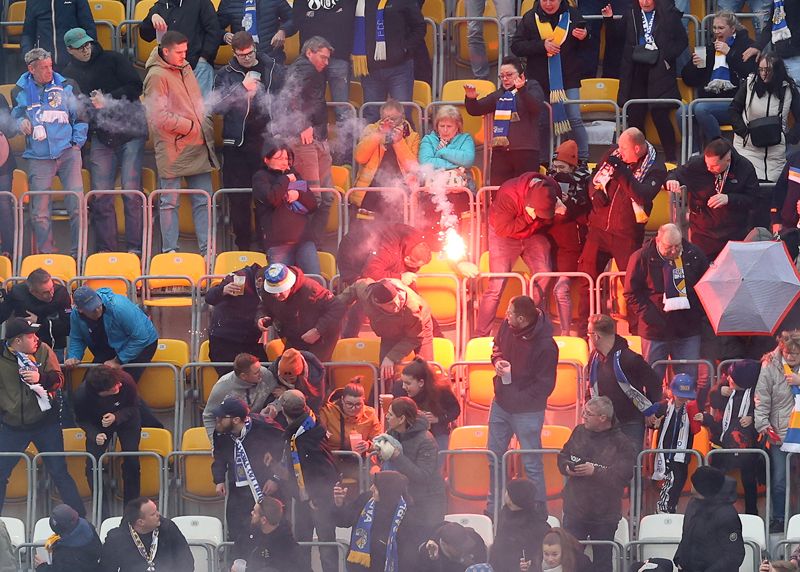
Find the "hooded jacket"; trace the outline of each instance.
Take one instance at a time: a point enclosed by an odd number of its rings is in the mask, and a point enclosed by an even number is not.
[[[18,317],[27,318],[28,311],[35,314],[40,327],[36,334],[39,340],[48,344],[51,348],[62,349],[66,347],[66,343],[70,328],[70,317],[72,310],[72,305],[69,293],[64,285],[55,283],[53,298],[50,302],[45,302],[33,296],[27,283],[22,283],[14,286],[8,293],[5,301],[11,305],[12,313]]]
[[[261,380],[256,385],[242,380],[232,371],[219,378],[212,388],[203,411],[203,423],[211,441],[213,437],[215,423],[215,418],[213,411],[227,396],[235,396],[245,401],[252,413],[259,413],[265,406],[273,390],[277,385],[277,381],[269,370],[261,366]]]
[[[120,430],[124,424],[134,428],[134,434],[139,433],[137,428],[141,427],[137,384],[127,372],[122,371],[121,379],[122,385],[118,394],[109,396],[101,396],[85,382],[75,391],[73,399],[76,419],[81,428],[86,432],[86,440],[91,443],[95,441],[98,434],[115,432]],[[102,418],[107,412],[115,415],[115,422],[110,427],[103,427]]]
[[[314,427],[298,436],[296,440],[297,450],[306,488],[308,495],[318,508],[332,505],[333,501],[331,492],[338,478],[338,473],[327,440],[325,429],[318,421]],[[299,491],[298,485],[291,459],[290,442],[292,437],[309,414],[305,413],[288,425],[283,434],[285,443],[284,450],[284,466],[288,471],[288,479],[283,483],[288,485],[288,490],[293,498],[298,498]]]
[[[152,22],[152,15],[159,14],[166,22],[169,30],[179,31],[188,38],[188,47],[187,60],[193,69],[201,56],[213,66],[222,35],[214,6],[210,0],[157,0],[139,26],[139,34],[142,39],[148,42],[156,40],[156,32]]]
[[[516,93],[516,111],[518,115],[518,121],[512,120],[509,125],[508,136],[509,143],[508,150],[524,150],[539,151],[542,144],[539,137],[539,116],[544,107],[544,95],[542,87],[536,80],[528,79],[524,87]],[[464,98],[465,108],[470,115],[475,116],[494,114],[498,100],[504,95],[505,91],[502,87],[494,92],[482,98]]]
[[[297,201],[290,206],[287,196],[291,182],[288,175],[293,174],[298,182],[303,178],[292,168],[285,172],[271,169],[263,165],[254,173],[252,181],[252,195],[255,206],[257,223],[265,252],[271,247],[311,241],[311,230],[309,226],[312,213],[318,208],[316,196],[312,190],[300,191]],[[306,212],[296,212],[297,205],[303,206]]]
[[[109,288],[101,288],[96,291],[104,306],[102,318],[108,343],[113,348],[122,364],[130,363],[148,346],[158,340],[158,334],[148,316],[125,296],[116,294]],[[70,319],[71,326],[66,359],[74,358],[80,361],[91,340],[90,324],[74,306]]]
[[[266,316],[272,318],[272,324],[278,336],[285,339],[287,347],[310,351],[322,361],[330,361],[333,350],[338,340],[345,308],[341,301],[327,289],[314,280],[305,276],[301,269],[291,265],[290,269],[297,277],[286,300],[280,301],[268,293],[262,293],[259,308],[259,316]],[[302,335],[315,327],[322,337],[313,344],[309,344],[302,339]]]
[[[266,454],[270,454],[274,460],[280,459],[283,447],[283,432],[282,427],[270,419],[258,414],[250,413],[251,427],[244,439],[243,444],[255,476],[261,486],[272,478],[273,474],[268,465],[263,461]],[[214,484],[228,483],[230,487],[235,487],[236,478],[235,461],[235,450],[233,437],[229,434],[221,434],[215,431],[212,435],[213,451],[213,458],[211,469]]]
[[[224,278],[222,282],[209,288],[206,293],[205,299],[208,304],[214,306],[208,328],[210,338],[216,338],[228,341],[237,342],[241,341],[244,347],[248,347],[257,344],[262,334],[253,320],[253,308],[260,303],[259,289],[257,279],[263,275],[263,269],[259,264],[254,263],[232,273]],[[242,275],[246,276],[244,293],[239,296],[230,296],[223,293],[224,287],[232,281],[234,275]]]
[[[537,319],[524,329],[516,330],[509,325],[508,320],[503,320],[494,341],[491,360],[493,364],[500,360],[505,360],[511,363],[512,383],[503,385],[500,375],[495,375],[493,380],[495,401],[507,413],[522,413],[543,411],[546,407],[547,401],[555,386],[558,357],[558,347],[553,339],[552,325],[542,311],[537,308]]]
[[[408,271],[404,259],[417,244],[427,241],[425,235],[419,230],[403,223],[394,223],[382,225],[370,224],[352,226],[349,232],[344,236],[340,245],[337,263],[342,279],[345,283],[350,284],[361,278],[370,278],[374,280],[380,280],[384,278],[400,278],[403,273]]]
[[[705,57],[707,64],[704,68],[697,68],[691,60],[683,67],[682,78],[685,84],[697,89],[697,98],[733,98],[741,85],[751,73],[755,73],[755,64],[756,58],[752,58],[746,62],[742,62],[742,56],[745,51],[752,46],[753,42],[746,29],[740,29],[736,31],[733,43],[725,58],[730,74],[730,80],[734,87],[732,89],[717,93],[713,92],[708,92],[705,88],[711,80],[715,57],[715,50],[713,41],[706,46]]]
[[[61,67],[67,64],[70,58],[64,42],[64,36],[67,31],[73,28],[79,27],[84,29],[90,37],[97,38],[97,32],[93,16],[87,0],[28,0],[25,9],[25,18],[21,40],[21,53],[25,54],[35,47],[43,48],[52,54],[54,66]]]
[[[617,524],[621,517],[623,491],[632,478],[636,455],[633,443],[616,425],[607,430],[598,432],[588,430],[584,425],[577,425],[558,456],[558,466],[561,473],[567,477],[566,467],[569,462],[589,462],[595,465],[594,475],[586,477],[568,477],[562,493],[565,517],[586,524]]]
[[[353,433],[359,433],[365,441],[371,441],[376,436],[383,432],[382,425],[379,420],[375,409],[365,404],[356,416],[346,416],[341,406],[342,389],[337,389],[331,394],[331,398],[321,409],[319,413],[319,421],[325,427],[329,442],[334,450],[352,450],[349,435]]]
[[[763,356],[762,364],[755,392],[755,405],[754,424],[756,431],[760,432],[770,426],[774,428],[783,440],[786,436],[792,414],[794,410],[794,395],[790,386],[786,383],[782,355],[779,348]]]
[[[102,572],[99,564],[102,546],[97,533],[93,525],[83,518],[79,518],[77,526],[69,533],[61,535],[58,541],[53,545],[52,558],[52,564],[46,564],[36,567],[37,572],[41,571],[54,572]]]
[[[506,238],[523,240],[539,232],[545,232],[552,223],[552,219],[532,218],[525,209],[531,202],[547,200],[554,204],[558,192],[556,188],[548,184],[540,184],[530,189],[529,184],[534,179],[541,179],[541,175],[537,172],[528,172],[516,177],[505,181],[498,190],[489,210],[489,223],[497,235]]]
[[[282,63],[285,59],[284,48],[272,48],[271,43],[272,38],[279,30],[283,30],[287,39],[297,31],[292,20],[292,8],[286,0],[257,0],[256,5],[256,19],[259,41],[257,48]],[[245,29],[242,25],[245,9],[246,0],[222,0],[216,12],[220,31],[220,44],[224,43],[223,37],[226,31],[230,26],[230,32],[234,34]]]
[[[155,156],[160,178],[173,178],[210,172],[219,166],[214,148],[213,128],[211,118],[206,113],[201,92],[191,67],[187,63],[180,67],[169,64],[161,57],[160,48],[155,47],[146,62],[147,73],[144,82],[144,97],[148,120],[155,143]],[[209,0],[195,0],[201,2],[210,4]]]
[[[146,572],[147,565],[131,537],[128,524],[123,522],[120,526],[109,531],[102,549],[101,568],[102,572]],[[169,519],[162,516],[159,528],[158,549],[154,562],[157,570],[166,570],[170,572],[194,572],[194,559],[185,537],[174,523]],[[140,535],[146,550],[150,549],[152,538],[152,533]]]
[[[279,378],[279,358],[272,362],[268,368],[269,372],[276,381],[277,386],[287,389],[298,389],[304,394],[308,408],[317,415],[322,406],[324,397],[326,393],[325,380],[325,368],[317,357],[312,352],[300,350],[305,363],[304,369],[298,376],[293,386],[288,385]],[[267,404],[278,405],[275,395],[269,395],[267,399]],[[281,413],[280,422],[285,420]]]
[[[41,342],[33,357],[34,361],[39,364],[40,384],[48,392],[51,408],[43,413],[38,404],[36,395],[20,378],[17,357],[11,353],[3,341],[0,351],[0,413],[3,425],[15,430],[28,431],[59,420],[60,399],[57,391],[63,387],[64,378],[54,352],[47,344]]]
[[[658,252],[655,239],[648,239],[640,250],[633,253],[629,260],[625,280],[624,296],[629,309],[630,332],[648,340],[673,340],[699,335],[704,312],[694,287],[709,267],[708,260],[699,248],[684,239],[682,243],[683,249],[681,257],[686,285],[686,291],[690,309],[665,312],[663,298],[665,293],[664,260]]]

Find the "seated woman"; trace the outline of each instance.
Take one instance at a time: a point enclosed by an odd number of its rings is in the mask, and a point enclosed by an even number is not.
[[[320,267],[316,247],[311,235],[311,230],[309,226],[310,216],[317,208],[317,200],[306,181],[301,180],[293,169],[294,155],[290,147],[286,144],[268,140],[264,146],[263,155],[264,167],[258,170],[253,177],[253,198],[255,205],[257,225],[259,229],[264,250],[270,262],[300,267],[305,274],[320,274]]]
[[[394,187],[407,188],[407,181],[414,179],[418,165],[417,157],[420,145],[420,136],[405,118],[403,106],[395,100],[389,100],[380,107],[380,121],[366,126],[356,147],[354,157],[360,167],[353,187]],[[402,221],[402,209],[399,197],[394,193],[366,192],[356,193],[351,195],[351,202],[359,207],[357,215],[360,219],[372,220],[379,213],[382,221],[393,220]]]
[[[682,78],[687,86],[698,88],[696,99],[717,98],[733,98],[741,85],[751,73],[755,72],[754,57],[744,62],[741,55],[754,43],[740,23],[734,13],[722,10],[713,17],[713,44],[708,45],[702,59],[695,52],[691,62],[683,67]],[[693,106],[693,118],[698,132],[695,138],[695,149],[703,148],[712,140],[721,137],[720,125],[730,125],[729,103],[724,102],[699,102]]]

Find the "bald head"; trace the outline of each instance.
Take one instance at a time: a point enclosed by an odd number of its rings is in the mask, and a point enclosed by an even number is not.
[[[682,253],[682,233],[679,227],[672,223],[668,223],[661,226],[658,231],[656,238],[656,245],[659,253],[664,259],[673,260],[679,257]]]
[[[638,128],[628,128],[619,136],[618,143],[619,150],[623,161],[629,164],[634,164],[647,154],[647,142],[643,133]]]

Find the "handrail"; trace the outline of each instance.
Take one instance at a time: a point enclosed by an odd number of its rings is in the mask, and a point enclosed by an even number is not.
[[[159,198],[163,195],[175,194],[182,195],[198,195],[205,196],[206,200],[205,211],[206,209],[207,227],[210,234],[212,226],[212,209],[211,198],[214,193],[208,193],[206,190],[197,188],[187,188],[169,189],[159,188],[152,191],[147,197],[147,207],[149,212],[154,212],[154,209],[159,209],[160,214],[160,199],[158,204],[155,199]],[[154,230],[152,226],[154,216],[151,218],[151,227],[148,236],[149,240],[146,246],[143,243],[143,252],[146,257],[146,272],[150,272],[150,262],[153,255],[152,251]],[[204,256],[206,267],[206,271],[208,271],[210,261],[213,257],[213,242],[208,235],[207,239],[206,252]],[[176,216],[179,220],[180,198],[178,196],[178,201],[175,206]],[[192,218],[194,225],[194,218]]]
[[[679,99],[667,98],[632,98],[625,102],[622,107],[622,127],[623,131],[628,128],[627,116],[628,108],[633,105],[639,105],[666,104],[677,107],[677,119],[680,123],[681,133],[687,133],[688,130],[686,125],[687,113],[683,111],[684,105],[683,101]],[[687,159],[687,153],[686,138],[682,136],[680,149],[681,155],[680,160],[682,165]]]
[[[493,528],[496,528],[499,518],[500,505],[502,504],[501,497],[498,496],[500,481],[500,471],[501,461],[497,456],[495,452],[488,449],[464,449],[452,450],[450,449],[438,451],[438,457],[449,456],[480,455],[484,455],[489,458],[490,478],[490,488],[493,481],[494,485],[494,493],[493,498],[495,499],[493,519]],[[449,491],[450,489],[450,476],[444,483]],[[494,473],[494,479],[491,478],[491,473]],[[482,500],[480,499],[471,499],[474,500]]]
[[[344,216],[344,226],[343,233],[348,234],[350,227],[350,207],[356,205],[351,205],[350,198],[355,192],[388,192],[393,195],[398,195],[402,200],[402,221],[408,223],[409,197],[409,192],[400,187],[352,187],[345,193],[343,202]]]
[[[153,451],[108,451],[99,456],[98,462],[98,471],[102,471],[105,459],[112,459],[118,457],[148,457],[157,460],[159,470],[158,475],[159,482],[158,505],[159,507],[163,506],[165,473],[165,458]],[[102,522],[100,511],[103,505],[104,487],[100,486],[98,489],[97,513],[95,522]]]
[[[39,460],[49,457],[61,457],[65,458],[74,457],[89,459],[91,464],[92,478],[91,486],[92,492],[92,511],[87,516],[90,522],[96,525],[100,523],[99,516],[99,489],[102,485],[102,480],[98,469],[99,467],[97,458],[85,451],[53,451],[49,452],[39,452],[33,457],[32,464],[33,480],[34,484],[38,484]],[[38,497],[38,487],[34,486],[32,499],[32,503],[34,510],[37,505]]]
[[[17,223],[19,230],[19,243],[18,253],[19,259],[15,263],[17,268],[21,268],[23,251],[22,244],[24,241],[24,204],[29,203],[29,213],[32,217],[32,199],[37,196],[48,197],[50,201],[50,210],[52,211],[54,201],[59,197],[65,198],[69,196],[73,197],[76,202],[76,215],[78,218],[78,238],[76,262],[80,260],[83,254],[82,249],[85,242],[84,235],[88,232],[86,221],[83,217],[84,213],[82,207],[83,195],[83,191],[80,192],[67,190],[55,190],[29,191],[24,192],[18,200],[17,217]],[[30,230],[33,232],[32,225]],[[70,219],[70,228],[72,223]],[[71,251],[72,245],[69,246]]]

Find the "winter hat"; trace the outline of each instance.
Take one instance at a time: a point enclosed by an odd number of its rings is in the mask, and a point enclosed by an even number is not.
[[[526,478],[517,478],[508,482],[506,489],[513,504],[525,510],[533,510],[535,507],[536,486],[532,481]]]
[[[81,286],[74,291],[73,298],[76,308],[81,312],[89,312],[93,311],[102,305],[102,302],[95,290],[88,286]]]
[[[560,194],[560,188],[557,182],[552,178],[548,176],[536,173],[530,180],[526,195],[526,206],[533,208],[537,218],[546,219],[551,219],[555,216],[556,199]]]
[[[564,140],[556,149],[555,154],[553,159],[566,163],[574,168],[578,166],[578,147],[576,142],[572,140]]]
[[[65,504],[60,504],[53,508],[49,522],[50,527],[53,532],[62,536],[67,535],[75,529],[79,521],[79,515],[73,508]]]
[[[378,490],[381,503],[386,503],[392,506],[397,505],[401,496],[408,499],[408,478],[404,475],[396,471],[387,470],[375,473],[373,480],[375,485]]]
[[[701,466],[696,469],[691,479],[692,484],[697,492],[706,498],[714,496],[720,492],[725,480],[725,474],[717,468],[706,466]]]
[[[301,375],[305,368],[305,360],[300,352],[293,348],[287,348],[284,352],[279,361],[278,366],[278,371],[280,375],[288,374],[291,375]]]
[[[397,286],[389,280],[382,280],[369,285],[369,293],[372,299],[375,303],[382,304],[388,303],[394,300],[397,294],[398,290]]]
[[[689,374],[683,373],[679,373],[674,376],[670,385],[671,391],[674,397],[678,397],[688,399],[696,399],[697,396],[696,391],[696,384],[693,378]]]
[[[756,386],[759,376],[761,367],[760,362],[749,359],[743,359],[735,362],[729,367],[728,374],[737,386],[743,389],[750,389]]]
[[[393,457],[395,451],[400,451],[401,455],[403,449],[402,444],[394,437],[386,433],[376,436],[373,440],[373,444],[376,448],[379,455],[383,461],[387,461]]]
[[[306,409],[306,399],[304,394],[300,390],[292,389],[284,392],[279,399],[278,403],[285,415],[295,418],[300,416]]]
[[[275,263],[269,265],[264,272],[264,290],[269,293],[276,294],[290,290],[296,281],[296,275],[286,265],[279,263]]]

